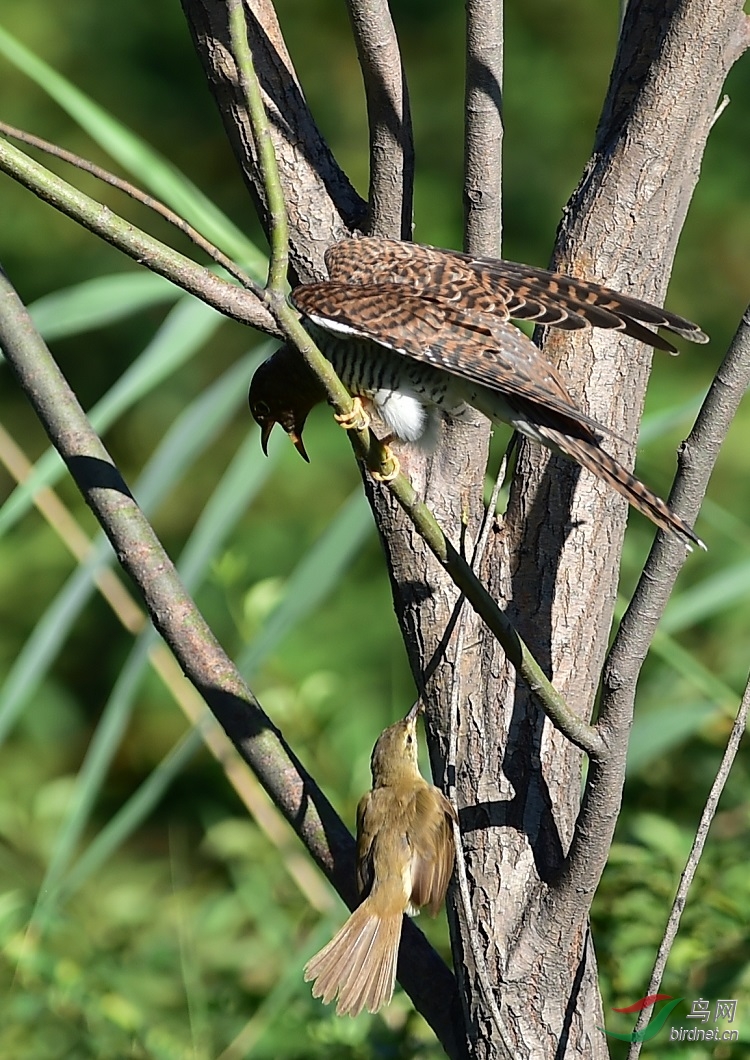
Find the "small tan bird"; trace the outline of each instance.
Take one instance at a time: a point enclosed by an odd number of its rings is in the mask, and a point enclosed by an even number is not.
[[[416,729],[418,703],[405,718],[385,729],[374,746],[371,762],[373,788],[361,799],[357,812],[357,885],[364,899],[336,935],[304,968],[305,981],[314,980],[312,994],[329,1004],[338,994],[337,1014],[355,1016],[364,1008],[373,1013],[391,1000],[394,988],[403,914],[414,915],[425,905],[434,916],[442,903],[453,868],[455,855],[451,818],[457,819],[452,805],[439,789],[425,781],[419,772]]]

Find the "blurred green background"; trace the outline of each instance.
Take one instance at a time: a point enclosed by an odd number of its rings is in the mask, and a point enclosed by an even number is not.
[[[10,474],[0,469],[0,679],[0,1056],[32,1058],[437,1057],[442,1053],[401,992],[382,1016],[343,1020],[311,999],[300,968],[343,920],[343,908],[283,832],[272,839],[252,821],[215,760],[191,736],[175,695],[148,665],[153,644],[126,634],[48,523],[14,491]],[[244,403],[252,366],[268,350],[261,338],[152,282],[123,257],[0,176],[0,256],[86,408],[97,406],[107,443],[224,646],[243,666],[266,709],[348,822],[369,779],[369,752],[378,732],[412,703],[413,687],[392,611],[386,574],[348,446],[324,409],[313,415],[307,435],[309,467],[278,437],[264,461]],[[640,685],[625,802],[613,854],[594,907],[595,936],[607,1009],[642,997],[661,929],[746,676],[750,635],[750,420],[744,407],[722,454],[698,528],[710,552],[690,557]],[[182,171],[260,247],[264,245],[176,3],[4,0],[1,26]],[[544,266],[563,207],[587,161],[616,42],[619,5],[598,0],[510,0],[507,10],[504,254]],[[639,470],[661,493],[668,489],[675,451],[737,325],[748,298],[750,70],[745,59],[733,70],[726,89],[731,101],[712,133],[676,263],[668,304],[708,330],[712,345],[656,361],[643,430]],[[669,1047],[675,1057],[745,1057],[750,1039],[750,911],[748,764],[743,750],[730,780],[662,987],[676,997],[738,998],[739,1047]],[[460,247],[463,5],[443,0],[393,0],[411,87],[418,165],[415,239]],[[280,18],[311,106],[337,157],[362,193],[368,184],[363,95],[344,5],[336,0],[277,0]],[[11,42],[0,38],[1,117],[116,169],[116,164],[45,91],[54,87],[45,71],[33,82],[12,60]],[[33,461],[45,453],[45,438],[6,368],[2,368],[1,424]],[[185,243],[148,215],[84,176],[64,176],[184,250]],[[621,591],[628,594],[653,531],[634,515],[626,544]],[[46,462],[61,497],[92,538],[96,526],[68,481]],[[448,956],[445,925],[422,918],[422,925]],[[608,1027],[627,1033],[631,1018],[608,1013]],[[145,185],[154,167],[148,157],[134,179]],[[77,286],[111,276],[113,286]]]

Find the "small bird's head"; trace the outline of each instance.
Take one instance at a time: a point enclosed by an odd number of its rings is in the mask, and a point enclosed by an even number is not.
[[[419,774],[418,759],[418,744],[416,731],[419,703],[417,703],[403,719],[390,726],[383,731],[377,741],[372,752],[371,763],[373,786],[394,784],[401,780],[407,780]]]
[[[306,364],[297,350],[287,345],[283,345],[257,369],[251,382],[248,397],[251,413],[261,429],[261,443],[263,451],[266,455],[269,436],[275,424],[279,423],[305,460],[309,460],[302,439],[302,434],[308,414],[315,405],[325,400],[324,390]]]

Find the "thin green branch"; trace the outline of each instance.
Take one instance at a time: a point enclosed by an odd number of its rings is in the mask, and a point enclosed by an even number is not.
[[[265,189],[270,248],[270,258],[267,288],[275,292],[283,291],[287,275],[289,234],[288,217],[266,111],[248,40],[245,10],[243,0],[228,0],[229,23],[232,48],[253,134],[262,181]]]
[[[402,473],[385,483],[430,549],[475,610],[497,638],[511,663],[535,695],[541,707],[556,727],[576,745],[594,757],[601,755],[605,746],[597,730],[573,712],[549,680],[523,640],[466,561],[449,541],[429,508],[419,497],[409,479]],[[338,378],[331,364],[315,346],[293,310],[284,303],[273,306],[279,324],[299,349],[307,363],[325,387],[329,401],[338,415],[348,415],[354,408],[350,394]],[[347,431],[356,455],[371,471],[387,476],[390,460],[387,450],[370,429]]]

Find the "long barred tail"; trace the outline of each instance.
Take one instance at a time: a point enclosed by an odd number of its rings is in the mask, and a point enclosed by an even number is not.
[[[689,548],[694,544],[705,550],[705,544],[684,521],[671,510],[667,504],[595,442],[558,431],[545,425],[537,427],[539,434],[549,441],[551,447],[578,463],[606,482],[626,499],[635,508],[662,529],[677,533],[687,540]]]

